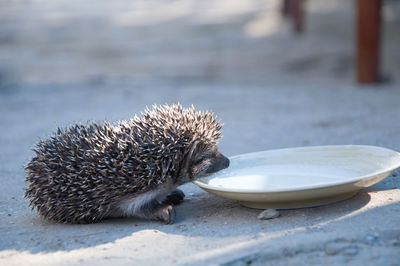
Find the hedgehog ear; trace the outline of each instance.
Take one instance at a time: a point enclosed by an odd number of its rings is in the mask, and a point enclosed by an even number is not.
[[[190,170],[189,169],[192,159],[194,153],[197,148],[200,141],[196,140],[198,141],[194,141],[190,146],[188,151],[185,155],[184,162],[184,168],[182,169],[188,170]],[[190,173],[189,173],[190,175],[192,174]]]
[[[191,145],[189,150],[187,154],[187,158],[189,162],[190,162],[193,156],[193,155],[197,148],[200,142],[201,141],[196,140],[198,141],[194,141]]]

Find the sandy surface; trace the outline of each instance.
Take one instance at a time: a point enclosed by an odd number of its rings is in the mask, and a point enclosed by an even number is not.
[[[336,144],[364,144],[381,146],[400,151],[400,82],[400,55],[398,4],[388,2],[385,7],[385,24],[383,70],[392,82],[376,86],[359,87],[352,82],[353,38],[353,6],[344,1],[334,5],[327,1],[310,1],[306,35],[293,36],[286,21],[281,20],[277,11],[280,1],[239,1],[235,5],[229,1],[157,1],[114,1],[112,5],[104,1],[88,1],[81,5],[79,1],[3,1],[0,5],[0,167],[0,261],[0,265],[143,264],[224,264],[233,265],[269,263],[273,265],[301,264],[400,265],[400,180],[397,172],[367,190],[362,190],[352,199],[321,207],[283,211],[277,219],[260,221],[257,217],[260,211],[243,207],[236,202],[212,196],[190,183],[182,187],[187,197],[185,202],[177,207],[176,224],[168,225],[135,219],[115,219],[89,225],[60,225],[43,220],[29,209],[23,196],[25,185],[23,168],[33,154],[31,150],[39,137],[45,138],[59,126],[65,126],[78,121],[115,121],[128,118],[153,104],[181,102],[185,107],[194,104],[196,108],[213,110],[225,124],[219,150],[228,156],[248,152],[289,147]]]

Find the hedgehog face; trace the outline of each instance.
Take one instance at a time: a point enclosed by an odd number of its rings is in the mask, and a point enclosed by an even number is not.
[[[204,145],[198,144],[193,153],[190,159],[189,167],[188,172],[191,174],[189,175],[191,179],[195,179],[209,175],[226,168],[229,166],[229,159],[223,155],[219,152],[216,145],[211,146],[209,145]]]

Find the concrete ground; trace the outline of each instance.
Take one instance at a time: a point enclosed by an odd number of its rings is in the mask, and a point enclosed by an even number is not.
[[[219,145],[221,151],[228,156],[249,152],[289,147],[336,144],[364,144],[381,146],[400,151],[400,63],[399,3],[385,0],[382,68],[388,83],[362,87],[353,83],[353,32],[354,12],[353,3],[343,1],[307,0],[307,30],[303,36],[292,35],[287,21],[282,20],[278,12],[280,1],[196,1],[192,0],[176,1],[75,1],[33,0],[27,1],[1,1],[0,6],[0,206],[0,265],[42,265],[171,264],[190,265],[213,264],[240,265],[246,264],[297,265],[301,264],[362,265],[400,265],[400,186],[399,171],[348,200],[325,206],[283,211],[277,219],[261,221],[257,217],[260,211],[243,207],[236,202],[211,195],[190,183],[181,187],[187,196],[185,202],[178,206],[176,224],[170,225],[136,219],[114,219],[88,225],[64,225],[45,221],[29,209],[23,196],[25,185],[23,168],[33,154],[31,150],[39,137],[44,139],[59,126],[65,126],[78,121],[125,120],[153,104],[181,102],[185,107],[194,104],[196,108],[213,110],[225,124],[223,137]]]

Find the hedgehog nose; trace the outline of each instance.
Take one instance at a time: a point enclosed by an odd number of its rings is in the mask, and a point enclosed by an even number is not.
[[[225,169],[225,168],[229,167],[230,163],[230,160],[226,157],[224,155],[220,154],[221,169]]]
[[[224,160],[223,164],[224,166],[224,168],[228,168],[230,164],[230,161],[227,157],[223,156]]]

